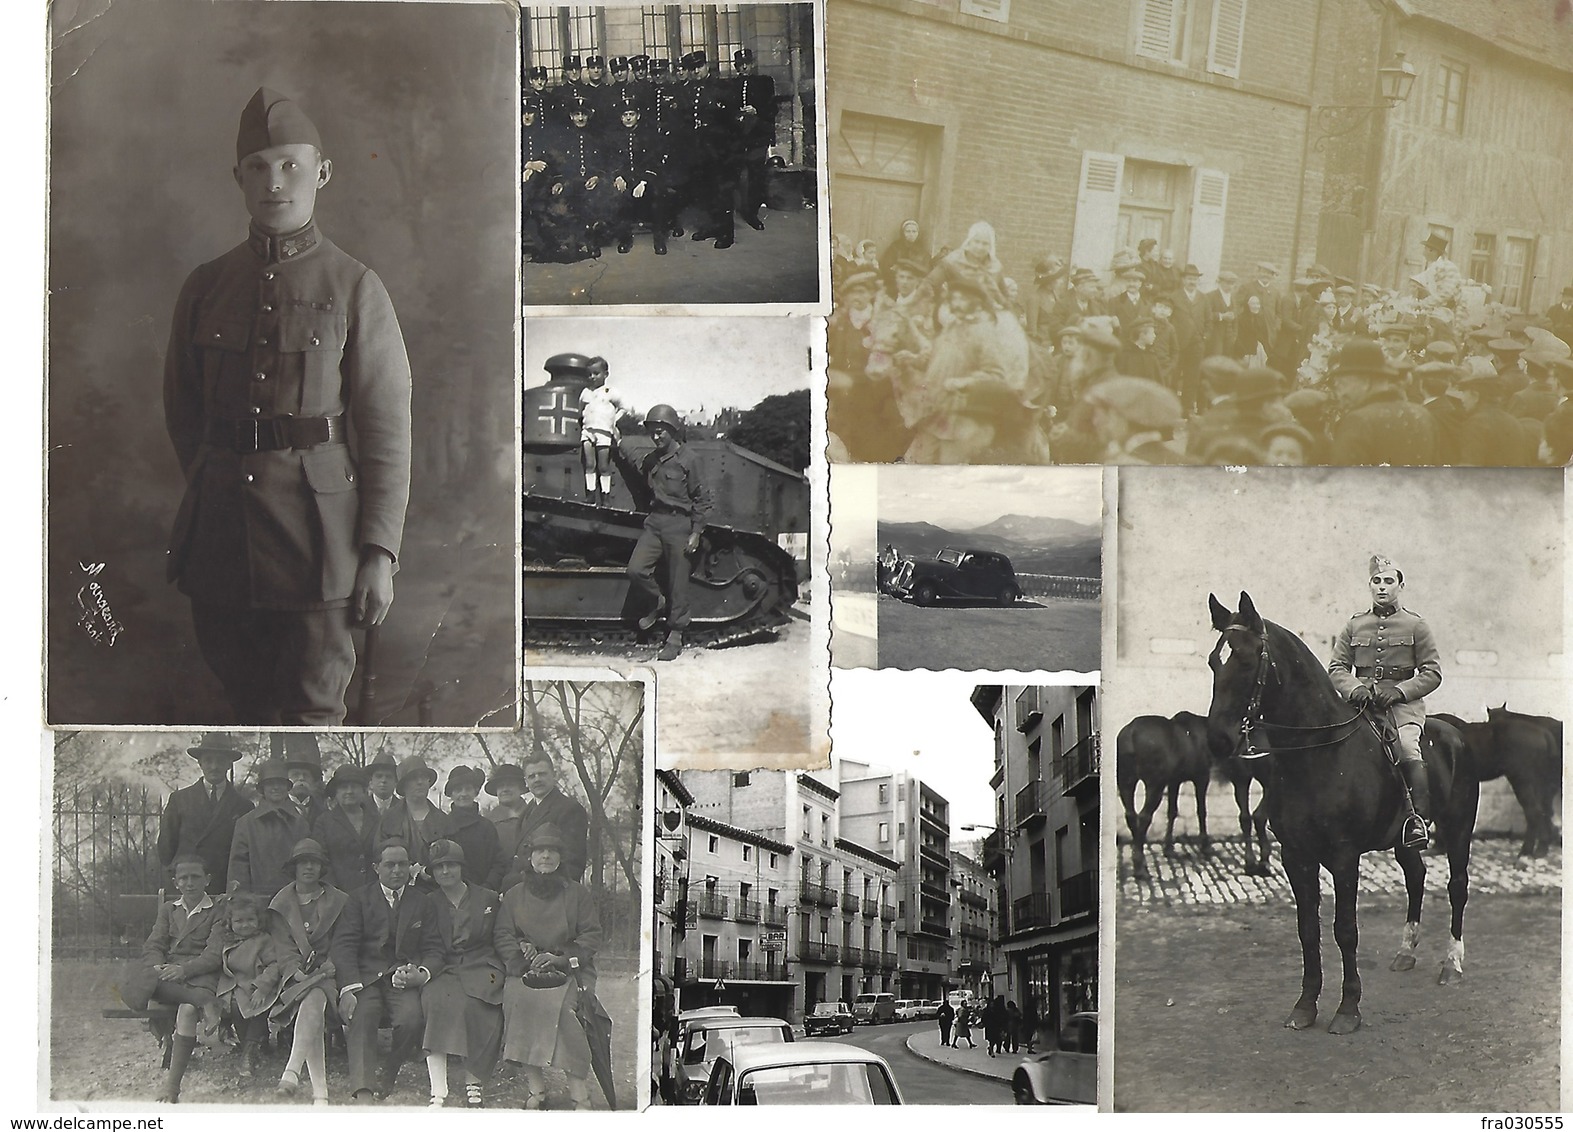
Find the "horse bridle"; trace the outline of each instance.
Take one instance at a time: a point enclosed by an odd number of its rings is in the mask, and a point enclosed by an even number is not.
[[[1363,708],[1357,708],[1350,718],[1335,724],[1319,725],[1310,727],[1285,724],[1271,725],[1281,730],[1306,732],[1349,727],[1348,731],[1322,742],[1258,750],[1254,743],[1253,730],[1266,726],[1262,713],[1262,703],[1270,674],[1275,684],[1282,685],[1282,679],[1269,649],[1265,626],[1261,636],[1252,691],[1242,715],[1241,728],[1244,750],[1237,752],[1241,759],[1252,760],[1280,752],[1311,750],[1335,745],[1351,735],[1365,715]],[[1376,731],[1375,722],[1367,719],[1368,724]],[[1233,628],[1246,628],[1243,626],[1229,626]]]

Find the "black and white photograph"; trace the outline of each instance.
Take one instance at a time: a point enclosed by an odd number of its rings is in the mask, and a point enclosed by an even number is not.
[[[1093,672],[1100,668],[1103,516],[1102,469],[952,468],[834,466],[831,471],[831,648],[834,667],[1031,672]]]
[[[524,303],[531,309],[585,306],[788,308],[817,311],[828,297],[827,216],[822,206],[818,5],[801,0],[790,3],[531,5],[524,6],[520,148]]]
[[[526,684],[527,726],[515,732],[58,732],[54,739],[54,791],[48,836],[50,928],[41,948],[48,991],[47,1098],[81,1104],[331,1105],[558,1110],[632,1109],[642,1103],[641,936],[646,697],[640,682],[553,680]]]
[[[1573,132],[1573,45],[1566,6],[1550,0],[1340,0],[1294,5],[1192,0],[941,0],[925,3],[843,0],[827,26],[827,124],[834,308],[829,327],[831,460],[880,463],[1566,466],[1573,457]]]
[[[531,319],[525,345],[523,571],[525,664],[654,665],[659,674],[658,745],[664,759],[739,760],[750,766],[786,759],[794,766],[824,749],[824,613],[816,618],[813,540],[822,509],[812,490],[811,321],[803,318],[689,317],[678,319],[556,317]]]
[[[1097,1053],[1098,697],[1096,687],[978,685],[966,675],[858,671],[833,674],[835,709],[830,766],[815,771],[657,771],[654,864],[653,1089],[661,1104],[1095,1104]]]
[[[515,133],[517,11],[491,4],[134,1],[123,5],[65,4],[51,8],[46,719],[58,725],[511,726],[517,721],[517,575],[515,549],[516,191],[506,156]]]
[[[1178,474],[1121,468],[1112,598],[1117,644],[1103,671],[1106,715],[1116,736],[1117,840],[1112,1101],[1116,1111],[1490,1111],[1504,1107],[1559,1109],[1563,864],[1560,828],[1563,768],[1564,483],[1558,470],[1197,469]]]

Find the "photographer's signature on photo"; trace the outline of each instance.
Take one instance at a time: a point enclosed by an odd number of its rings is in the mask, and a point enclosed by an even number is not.
[[[113,647],[123,628],[115,617],[103,588],[97,580],[105,568],[105,563],[79,563],[77,565],[87,580],[76,591],[75,598],[78,610],[77,624],[94,642]]]

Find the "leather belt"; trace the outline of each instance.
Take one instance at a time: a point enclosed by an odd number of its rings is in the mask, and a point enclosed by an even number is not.
[[[303,449],[330,444],[341,444],[345,442],[344,416],[340,414],[326,417],[300,417],[288,416],[272,418],[214,419],[207,422],[206,439],[211,446],[230,452],[244,454],[285,449]]]
[[[688,516],[689,512],[680,508],[661,503],[653,503],[649,511],[656,514],[670,514]]]
[[[1380,680],[1405,680],[1413,677],[1415,673],[1415,668],[1402,668],[1388,667],[1380,666],[1362,668],[1357,666],[1353,673],[1358,677],[1368,677]]]

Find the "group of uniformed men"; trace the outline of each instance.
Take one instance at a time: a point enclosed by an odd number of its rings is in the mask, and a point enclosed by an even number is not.
[[[656,255],[667,254],[667,239],[681,236],[684,209],[696,210],[691,237],[725,249],[735,243],[735,213],[755,230],[762,230],[769,148],[774,144],[777,97],[771,76],[759,74],[752,49],[734,51],[732,75],[714,77],[705,51],[684,54],[675,67],[669,60],[644,56],[566,56],[560,82],[553,87],[547,67],[528,67],[520,119],[525,251],[537,262],[572,262],[600,255],[602,247],[614,242],[619,253],[631,252],[636,226],[648,227]]]

